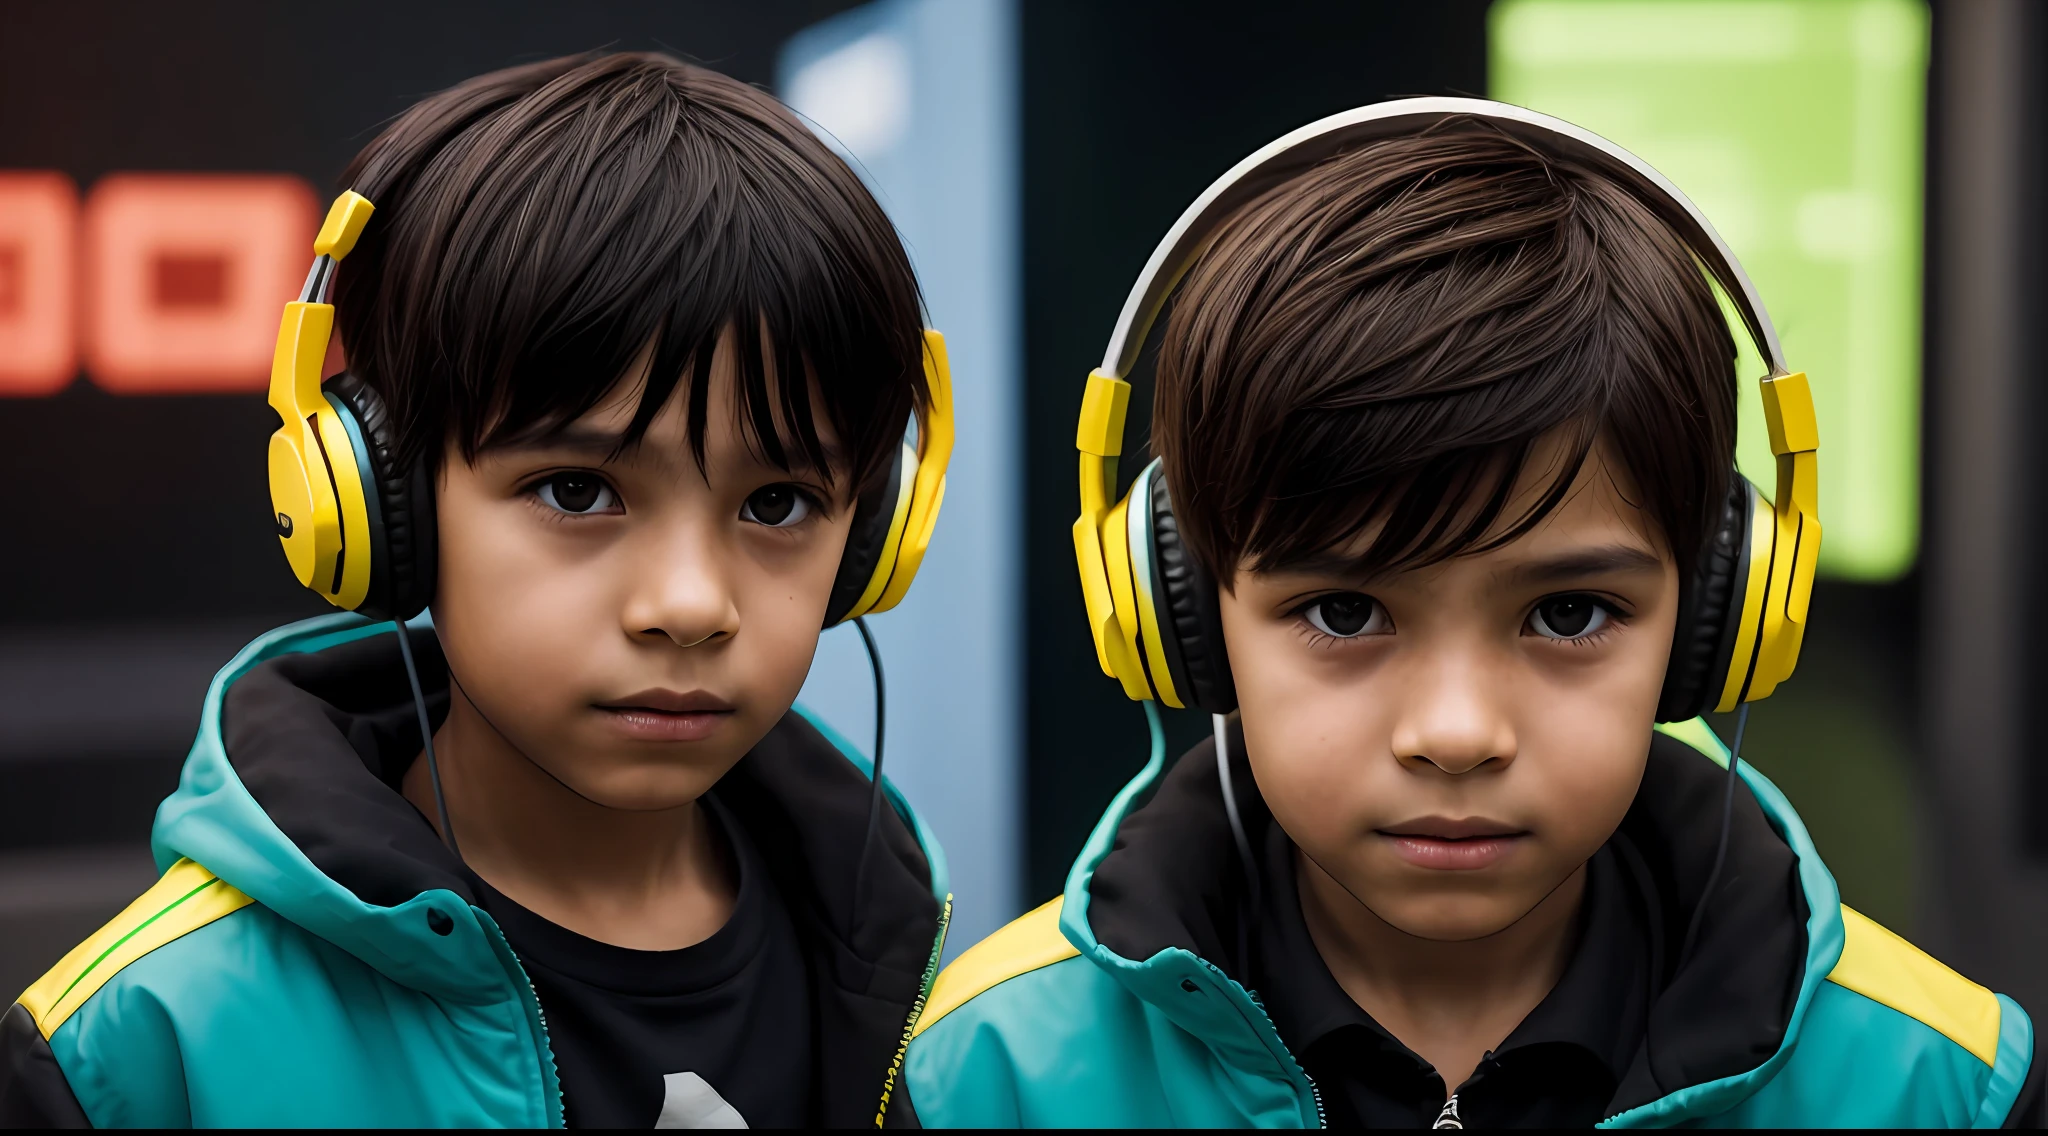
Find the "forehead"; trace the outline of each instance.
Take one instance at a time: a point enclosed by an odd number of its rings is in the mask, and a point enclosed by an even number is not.
[[[1380,583],[1418,575],[1435,576],[1450,572],[1510,573],[1539,562],[1551,562],[1590,550],[1602,550],[1596,561],[1620,567],[1670,560],[1668,545],[1652,516],[1638,504],[1627,470],[1603,444],[1595,443],[1553,507],[1522,533],[1513,531],[1555,491],[1573,450],[1569,437],[1556,432],[1537,441],[1508,493],[1505,506],[1469,550],[1423,564],[1389,570],[1370,568],[1385,521],[1374,521],[1324,553],[1278,568],[1278,574],[1334,576]],[[1480,514],[1486,493],[1475,492],[1449,506],[1445,527],[1454,528]]]
[[[604,447],[616,460],[638,462],[696,461],[700,465],[742,462],[777,465],[760,439],[743,403],[737,351],[728,333],[717,345],[700,400],[691,374],[683,373],[648,419],[644,433],[633,438],[632,427],[646,409],[653,351],[644,349],[627,372],[592,408],[568,422],[533,430],[514,445]],[[767,407],[785,458],[798,467],[806,464],[771,361],[766,363]],[[811,419],[808,425],[815,431],[827,464],[836,471],[845,468],[846,457],[814,381],[807,390]],[[703,433],[701,439],[691,437],[693,416]]]
[[[1555,545],[1593,540],[1635,543],[1663,558],[1665,543],[1653,518],[1639,505],[1627,469],[1612,457],[1607,446],[1596,441],[1559,504],[1526,533],[1480,556],[1515,556],[1538,552]],[[1517,480],[1509,504],[1488,535],[1488,543],[1511,528],[1516,520],[1538,505],[1560,472],[1560,463],[1566,459],[1562,442],[1554,435],[1540,441],[1532,458]]]

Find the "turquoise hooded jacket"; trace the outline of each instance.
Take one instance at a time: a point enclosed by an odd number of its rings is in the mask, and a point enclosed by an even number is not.
[[[160,806],[152,841],[162,880],[20,997],[0,1022],[0,1117],[10,1122],[111,1126],[563,1126],[564,1109],[542,1009],[507,939],[471,898],[459,866],[390,786],[419,743],[390,625],[338,614],[288,626],[255,640],[215,678],[177,791]],[[793,711],[720,784],[721,797],[758,838],[804,932],[820,1044],[813,1096],[827,1125],[874,1125],[886,1107],[908,1034],[936,971],[949,904],[944,859],[931,835],[897,792],[859,905],[851,897],[852,861],[868,815],[868,764],[852,747]],[[381,750],[392,760],[380,773],[366,765]],[[445,677],[430,702],[445,706]],[[420,657],[441,672],[431,646]]]
[[[909,1047],[904,1087],[924,1127],[1320,1127],[1321,1099],[1254,994],[1232,976],[1227,934],[1218,933],[1233,843],[1224,822],[1212,742],[1205,742],[1168,770],[1155,719],[1153,759],[1113,802],[1072,868],[1064,894],[964,953],[941,975]],[[2033,1064],[2032,1025],[2017,1004],[1963,978],[1843,903],[1791,804],[1757,769],[1743,762],[1729,868],[1702,925],[1706,933],[1652,1002],[1645,1044],[1603,1127],[1999,1127],[2007,1120]],[[1667,871],[1682,913],[1706,887],[1702,861],[1712,853],[1728,753],[1698,720],[1657,734],[1642,789],[1622,829]],[[1246,825],[1271,823],[1256,800]],[[1253,784],[1242,763],[1234,783]],[[1705,831],[1687,819],[1713,817]]]

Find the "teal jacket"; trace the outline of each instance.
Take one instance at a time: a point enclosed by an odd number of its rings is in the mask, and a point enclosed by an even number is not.
[[[338,614],[289,626],[257,639],[215,677],[178,789],[158,810],[152,841],[162,880],[20,997],[0,1022],[0,1122],[108,1126],[562,1126],[565,1111],[541,1006],[504,934],[475,902],[465,872],[393,787],[420,744],[391,626]],[[875,1125],[886,1106],[907,1036],[936,971],[949,904],[943,854],[895,790],[859,904],[850,893],[868,810],[867,763],[851,748],[793,711],[719,783],[720,798],[756,839],[792,911],[810,964],[818,1055],[812,1094],[829,1126]],[[446,707],[445,672],[428,634],[418,635],[435,711]]]
[[[1256,995],[1233,977],[1233,844],[1224,820],[1212,743],[1204,743],[1167,771],[1155,724],[1153,760],[1115,799],[1073,866],[1064,894],[964,953],[941,975],[911,1043],[904,1078],[912,1106],[925,1127],[1207,1126],[1320,1127],[1319,1094],[1281,1039]],[[2002,1126],[2029,1078],[2034,1044],[2029,1019],[2013,1001],[1975,985],[1843,904],[1790,803],[1746,762],[1724,881],[1707,910],[1697,950],[1678,962],[1651,1005],[1648,1037],[1604,1127]],[[1688,914],[1704,887],[1717,833],[1727,753],[1697,720],[1656,735],[1642,789],[1622,828],[1662,877],[1673,913]],[[1272,823],[1256,799],[1247,808],[1247,827]],[[1254,782],[1242,764],[1234,780],[1242,797]]]

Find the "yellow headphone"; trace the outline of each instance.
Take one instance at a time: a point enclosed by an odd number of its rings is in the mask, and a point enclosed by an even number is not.
[[[399,463],[392,424],[379,396],[368,385],[345,373],[323,382],[321,373],[333,327],[334,309],[329,302],[335,267],[352,250],[374,210],[372,202],[352,190],[337,197],[314,241],[315,260],[298,300],[286,304],[275,348],[268,399],[281,420],[268,445],[269,482],[277,534],[298,581],[337,606],[383,619],[406,619],[424,609],[432,596],[437,564],[432,489],[424,463]],[[924,331],[924,366],[931,403],[920,419],[917,446],[903,445],[892,463],[889,481],[859,507],[828,606],[827,625],[893,608],[907,592],[925,556],[942,503],[954,432],[950,372],[943,337],[935,330]]]
[[[1217,608],[1216,584],[1181,544],[1166,481],[1156,460],[1137,476],[1127,495],[1112,504],[1130,389],[1126,379],[1164,302],[1227,218],[1256,196],[1344,150],[1377,138],[1416,132],[1454,116],[1481,119],[1539,148],[1589,162],[1618,177],[1721,278],[1737,284],[1732,299],[1771,371],[1760,384],[1778,479],[1774,503],[1736,472],[1721,517],[1692,572],[1657,713],[1659,721],[1681,720],[1766,697],[1794,671],[1805,631],[1821,534],[1817,511],[1817,423],[1806,374],[1788,370],[1769,314],[1739,262],[1694,203],[1647,163],[1603,138],[1558,119],[1502,103],[1460,97],[1394,100],[1341,113],[1302,127],[1253,153],[1216,181],[1186,210],[1155,250],[1124,306],[1101,366],[1089,374],[1077,430],[1081,510],[1072,532],[1090,627],[1103,673],[1119,681],[1128,697],[1226,714],[1237,705]]]

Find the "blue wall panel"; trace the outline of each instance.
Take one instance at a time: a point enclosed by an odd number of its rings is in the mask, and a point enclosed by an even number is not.
[[[881,0],[806,29],[787,42],[778,67],[778,93],[855,162],[903,234],[924,288],[931,325],[946,333],[956,396],[957,439],[944,505],[928,559],[903,605],[870,621],[883,650],[891,694],[884,768],[928,819],[948,853],[956,902],[949,957],[1017,915],[1021,883],[1022,615],[1021,537],[1018,138],[1015,13],[1009,0]],[[848,627],[825,635],[802,699],[864,747],[873,736],[871,677],[856,634]]]

